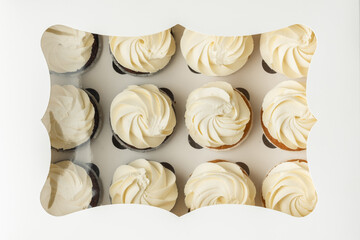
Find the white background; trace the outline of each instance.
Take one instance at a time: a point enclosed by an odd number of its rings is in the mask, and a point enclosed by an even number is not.
[[[1,28],[0,45],[3,49],[0,53],[1,87],[0,102],[1,106],[0,131],[1,172],[0,177],[0,239],[100,239],[104,238],[157,239],[197,239],[229,238],[260,239],[304,239],[359,239],[360,189],[359,125],[360,120],[359,51],[359,1],[303,1],[295,1],[183,1],[176,5],[169,1],[132,1],[127,3],[116,1],[47,1],[0,1],[0,24]],[[50,82],[46,64],[40,48],[40,39],[43,32],[48,26],[59,23],[92,32],[108,35],[142,35],[154,33],[178,24],[203,32],[221,35],[240,35],[255,34],[277,29],[296,23],[306,24],[315,30],[318,40],[318,46],[309,71],[307,90],[309,104],[318,121],[310,135],[307,153],[312,175],[319,197],[319,202],[314,212],[306,218],[295,218],[278,212],[256,207],[226,205],[206,208],[187,214],[180,218],[163,210],[151,207],[135,205],[119,205],[96,208],[60,217],[49,216],[40,205],[39,194],[48,173],[50,146],[46,131],[40,121],[48,102]]]

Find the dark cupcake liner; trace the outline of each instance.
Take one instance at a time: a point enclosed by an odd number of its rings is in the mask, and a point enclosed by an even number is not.
[[[100,205],[102,198],[103,193],[103,189],[102,184],[100,178],[100,172],[98,167],[93,163],[87,163],[77,162],[71,159],[70,160],[72,162],[76,165],[81,167],[86,171],[90,178],[92,182],[92,198],[90,203],[88,207],[89,208],[95,207]],[[67,160],[61,160],[54,163],[55,164]]]
[[[113,139],[113,143],[115,146],[116,147],[120,149],[128,149],[132,151],[143,153],[153,151],[157,149],[167,142],[170,137],[172,136],[175,131],[175,130],[177,123],[175,126],[172,133],[166,137],[162,143],[158,146],[154,148],[145,148],[143,149],[137,148],[134,146],[128,144],[121,139],[114,131],[112,126],[111,125],[111,120],[109,117],[110,126],[112,131]],[[175,117],[176,119],[176,113],[174,105],[175,105],[175,101],[173,93],[169,89],[165,88],[159,88],[160,90],[161,91],[167,95],[172,101],[172,107],[174,111]]]
[[[94,42],[92,46],[91,53],[89,60],[86,62],[84,66],[77,70],[73,72],[71,72],[59,73],[54,71],[50,71],[51,74],[66,75],[74,75],[81,74],[88,70],[93,64],[99,57],[101,49],[101,42],[100,38],[98,34],[92,34],[94,38]]]
[[[175,54],[171,57],[169,61],[163,68],[158,70],[158,71],[152,73],[148,72],[138,72],[127,68],[121,65],[116,59],[111,50],[110,45],[109,47],[109,51],[111,55],[112,59],[112,62],[114,70],[120,74],[127,74],[132,76],[141,77],[149,77],[161,71],[167,67],[170,63],[172,61],[173,57]],[[171,29],[171,34],[173,37],[175,42],[175,39],[172,30]]]
[[[85,89],[84,91],[88,94],[90,101],[91,102],[93,106],[95,111],[94,120],[94,126],[93,131],[89,139],[83,143],[75,147],[68,149],[62,149],[64,148],[58,149],[54,147],[52,145],[51,148],[59,152],[64,152],[76,150],[78,148],[86,144],[90,141],[96,138],[98,135],[102,126],[102,113],[99,102],[99,96],[95,90],[91,89]],[[97,95],[97,96],[92,95],[94,94]]]
[[[175,170],[174,168],[170,163],[166,162],[158,162],[165,168],[166,168],[175,174]],[[109,195],[110,204],[112,204],[112,199],[110,195],[110,192]],[[111,181],[109,188],[110,188],[113,183],[113,181]],[[146,160],[149,161],[153,161],[151,160]],[[128,164],[123,164],[126,165]]]

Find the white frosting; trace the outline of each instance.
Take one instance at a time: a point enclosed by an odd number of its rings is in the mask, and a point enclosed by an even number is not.
[[[110,49],[117,62],[124,67],[137,72],[150,73],[156,72],[165,67],[170,60],[176,49],[175,41],[170,29],[153,35],[134,37],[118,37],[114,36],[109,38]]]
[[[109,191],[113,204],[119,203],[134,204],[145,204],[165,209],[170,211],[175,204],[178,194],[176,183],[176,177],[174,173],[157,162],[152,161],[148,161],[144,159],[139,159],[132,162],[127,165],[123,165],[117,168],[114,174],[112,184],[110,187]]]
[[[151,84],[140,85],[142,86],[132,85],[129,86],[115,97],[112,102],[110,112],[111,125],[114,132],[126,143],[139,149],[154,148],[158,146],[164,141],[166,137],[172,133],[176,123],[176,119],[174,110],[172,106],[172,101],[166,94],[161,92],[157,87]]]
[[[67,160],[66,161],[62,161],[55,164],[51,164],[49,174],[41,193],[40,199],[43,207],[49,214],[57,216],[65,215],[74,212],[88,208],[92,198],[92,187],[93,187],[91,179],[85,170],[81,167]]]
[[[74,29],[64,26],[60,25],[56,25],[46,30],[42,37],[41,44],[42,49],[50,71],[59,73],[74,72],[84,67],[90,58],[92,49],[92,46],[94,42],[94,38],[92,34]]]
[[[311,113],[307,104],[306,93],[306,88],[298,82],[291,80],[287,81],[283,81],[267,93],[263,101],[262,108],[263,112],[262,117],[263,124],[268,130],[271,136],[291,149],[299,149],[297,148],[305,149],[309,133],[316,120],[314,116]]]
[[[199,144],[204,147],[217,147],[236,144],[243,136],[246,125],[250,122],[250,110],[245,101],[238,91],[234,90],[230,83],[220,82],[210,82],[190,93],[186,103],[185,122],[191,137]]]
[[[303,25],[292,25],[292,26],[275,31],[262,34],[260,42],[260,49],[262,57],[265,61],[272,69],[285,75],[290,78],[298,78],[307,76],[308,68],[317,45],[317,41],[314,32],[309,28]]]
[[[230,75],[244,66],[253,50],[254,45],[252,36],[240,36],[228,37],[207,35],[195,32],[185,29],[181,41],[181,51],[188,65],[194,70],[208,76],[225,76]]]
[[[256,192],[255,186],[251,180],[242,170],[237,164],[229,162],[220,162],[214,163],[208,162],[200,165],[195,169],[185,186],[185,204],[191,211],[201,207],[218,204],[239,204],[254,205]]]
[[[48,107],[42,120],[49,134],[50,138],[51,146],[57,149],[71,149],[89,140],[93,132],[95,111],[94,107],[85,91],[70,85],[61,86],[57,85],[52,85]]]
[[[298,217],[302,217],[307,215],[312,212],[316,205],[317,201],[317,194],[310,175],[307,163],[296,161],[294,162],[286,162],[278,165],[271,170],[263,183],[262,190],[262,194],[266,207],[276,210]]]

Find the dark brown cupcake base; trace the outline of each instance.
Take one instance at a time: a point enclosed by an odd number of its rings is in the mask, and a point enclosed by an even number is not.
[[[93,89],[85,89],[84,91],[88,94],[90,101],[91,102],[93,106],[95,111],[94,118],[94,126],[93,131],[89,139],[83,143],[73,148],[67,149],[62,149],[64,148],[58,149],[52,146],[50,147],[53,149],[60,152],[71,151],[72,151],[86,144],[91,140],[96,137],[101,127],[101,113],[99,104],[100,98],[100,97],[97,91]]]

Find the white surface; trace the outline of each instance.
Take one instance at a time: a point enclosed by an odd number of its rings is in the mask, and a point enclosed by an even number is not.
[[[115,1],[102,1],[100,5],[82,1],[1,2],[0,13],[2,54],[0,54],[3,92],[0,97],[3,114],[0,123],[1,152],[5,153],[1,159],[2,173],[0,177],[1,196],[0,205],[0,238],[5,239],[59,239],[134,238],[141,239],[175,238],[179,239],[190,238],[212,239],[241,237],[245,239],[289,239],[304,239],[338,239],[345,236],[349,239],[359,239],[360,233],[358,226],[360,188],[359,133],[360,110],[359,79],[359,1],[305,1],[301,2],[275,1],[239,2],[223,1],[217,4],[206,1],[184,1],[177,7],[167,1],[160,2],[156,5],[152,2],[130,2],[126,4]],[[296,218],[274,211],[256,207],[225,205],[199,209],[180,218],[161,209],[137,205],[113,205],[86,210],[63,217],[51,217],[40,207],[39,194],[48,173],[50,154],[50,146],[46,131],[40,121],[46,107],[49,96],[50,83],[46,64],[40,48],[40,36],[48,26],[59,23],[100,34],[124,35],[145,34],[157,32],[177,24],[181,24],[195,30],[213,34],[234,35],[256,34],[296,23],[306,24],[314,29],[318,39],[318,47],[310,67],[307,92],[309,104],[318,121],[311,132],[308,144],[307,158],[310,163],[310,169],[319,197],[318,205],[312,214],[304,218]],[[186,141],[181,114],[184,110],[182,101],[177,102],[179,124],[172,139],[156,152],[145,154],[150,160],[154,154],[175,149],[175,140]],[[169,66],[169,70],[178,63],[184,67],[184,73],[191,74],[181,62],[182,58],[177,51],[177,56]],[[198,81],[193,81],[191,90],[208,81],[206,76],[198,76]],[[109,129],[104,128],[96,141],[107,138],[111,147]],[[253,176],[256,170],[250,164],[258,152],[250,152],[246,161],[249,165]],[[254,128],[249,137],[239,148],[239,152],[257,136]],[[176,86],[183,83],[177,82],[171,87],[176,99],[185,99],[181,92],[177,93]],[[204,160],[220,154],[202,150]],[[102,101],[109,104],[113,96],[104,97],[99,89]],[[110,59],[99,61],[92,71],[101,64],[109,65]],[[160,160],[179,156],[163,153]],[[255,93],[249,85],[248,89],[253,100]],[[90,77],[90,71],[83,77],[89,77],[89,83],[96,80]],[[154,84],[167,87],[167,82],[163,84],[151,80]],[[174,166],[176,170],[181,169],[178,162]],[[256,102],[252,102],[256,116]],[[234,79],[229,81],[234,84],[238,80]],[[246,68],[237,73],[242,75]],[[181,183],[187,179],[179,179]]]

